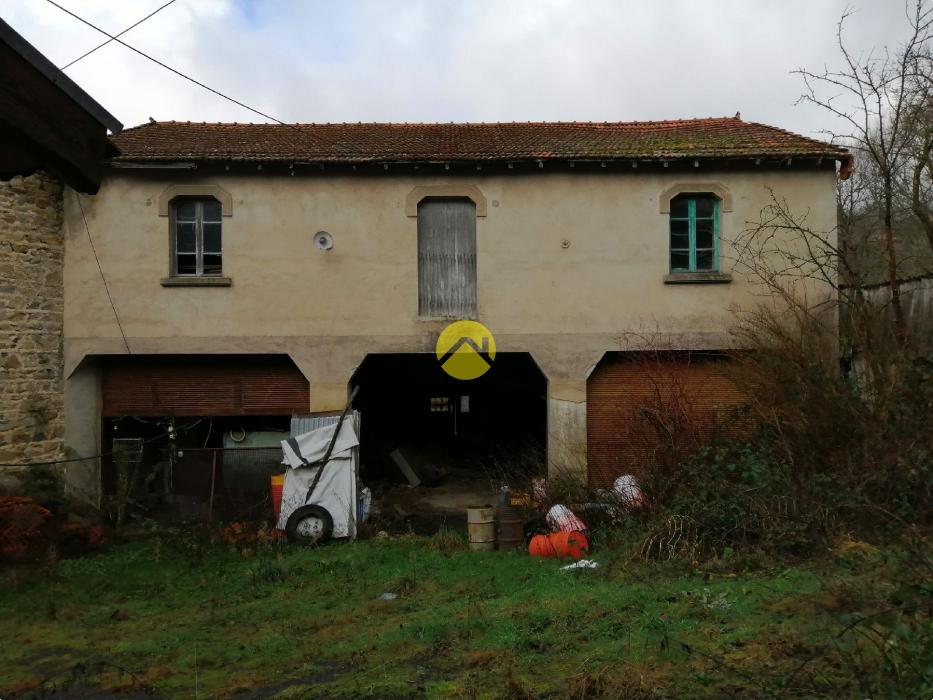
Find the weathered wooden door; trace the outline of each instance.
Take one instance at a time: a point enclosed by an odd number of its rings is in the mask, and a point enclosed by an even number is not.
[[[594,486],[607,487],[621,474],[631,473],[641,477],[646,470],[657,464],[670,440],[682,447],[702,445],[719,433],[738,427],[731,420],[731,412],[745,401],[743,395],[724,370],[724,363],[715,357],[674,357],[663,359],[621,353],[603,358],[587,381],[587,455],[589,483]]]
[[[418,264],[419,286],[419,315],[464,318],[474,318],[476,314],[476,218],[475,205],[472,201],[463,199],[424,199],[418,207]]]

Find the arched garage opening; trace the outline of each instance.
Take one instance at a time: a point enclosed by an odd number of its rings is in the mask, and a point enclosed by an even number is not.
[[[621,474],[633,474],[642,479],[668,475],[684,459],[722,434],[730,434],[736,427],[743,395],[730,376],[729,360],[725,354],[714,352],[611,352],[605,354],[587,380],[587,446],[588,480],[592,487],[608,487]]]
[[[148,516],[161,512],[170,518],[206,518],[214,515],[236,519],[259,519],[271,516],[270,475],[282,471],[280,441],[289,437],[292,414],[306,414],[310,405],[310,384],[290,358],[284,355],[213,355],[139,355],[96,358],[101,372],[102,445],[106,454],[101,466],[101,488],[109,502],[116,502],[124,491],[131,515]]]
[[[459,513],[467,506],[491,502],[499,485],[508,484],[514,488],[525,488],[534,476],[546,474],[547,380],[528,353],[498,353],[489,371],[477,379],[462,381],[445,374],[433,354],[369,354],[351,379],[351,386],[360,388],[353,405],[361,413],[361,474],[365,482],[389,497],[383,500],[391,513],[395,501],[397,515],[408,515],[412,510]],[[413,490],[398,463],[399,455],[409,464],[422,484]],[[397,485],[418,502],[399,503],[390,494]]]

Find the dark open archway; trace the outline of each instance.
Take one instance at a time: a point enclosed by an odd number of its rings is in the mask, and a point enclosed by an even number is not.
[[[455,379],[444,372],[433,354],[369,354],[351,379],[351,388],[360,388],[354,406],[361,414],[361,457],[363,478],[370,481],[402,481],[403,476],[389,455],[398,448],[413,461],[426,480],[487,479],[517,486],[546,471],[547,380],[529,353],[498,353],[489,371],[481,377],[467,381]]]

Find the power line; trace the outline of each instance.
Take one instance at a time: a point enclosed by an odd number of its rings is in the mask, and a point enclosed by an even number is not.
[[[176,1],[177,0],[170,0],[132,25],[107,40],[96,46],[67,64],[61,67],[62,72],[63,71],[112,42],[117,38],[125,34],[150,18]]]
[[[262,112],[220,92],[153,57],[119,39],[60,5],[53,0],[45,0],[65,13],[129,49],[186,80],[228,101],[276,123],[285,126],[289,126],[298,130],[295,126],[282,121],[272,116]]]
[[[22,468],[54,465],[79,462],[93,460],[118,454],[125,452],[127,450],[113,450],[109,452],[104,452],[89,456],[83,457],[36,462],[24,463],[0,463],[0,468]],[[170,430],[152,437],[144,439],[142,443],[144,445],[160,440],[171,435],[173,431]],[[198,424],[204,419],[197,419],[184,426],[178,427],[174,430],[176,434],[181,431],[189,430]]]
[[[128,354],[132,354],[118,314],[105,277],[89,229],[83,206],[80,199],[80,194],[76,197],[82,217],[89,242],[109,301],[111,306],[126,349]]]

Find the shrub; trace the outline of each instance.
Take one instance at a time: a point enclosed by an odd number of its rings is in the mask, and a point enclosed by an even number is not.
[[[761,546],[790,553],[805,555],[839,527],[869,539],[914,523],[928,525],[933,466],[933,432],[928,424],[933,402],[933,357],[896,350],[871,363],[862,363],[860,372],[843,372],[829,329],[800,316],[764,310],[745,316],[738,332],[751,350],[733,354],[729,374],[747,398],[747,413],[740,431],[721,435],[713,447],[680,452],[675,466],[647,476],[644,486],[654,507],[655,522],[644,548],[655,556],[695,555],[700,549],[715,552],[724,547]]]

